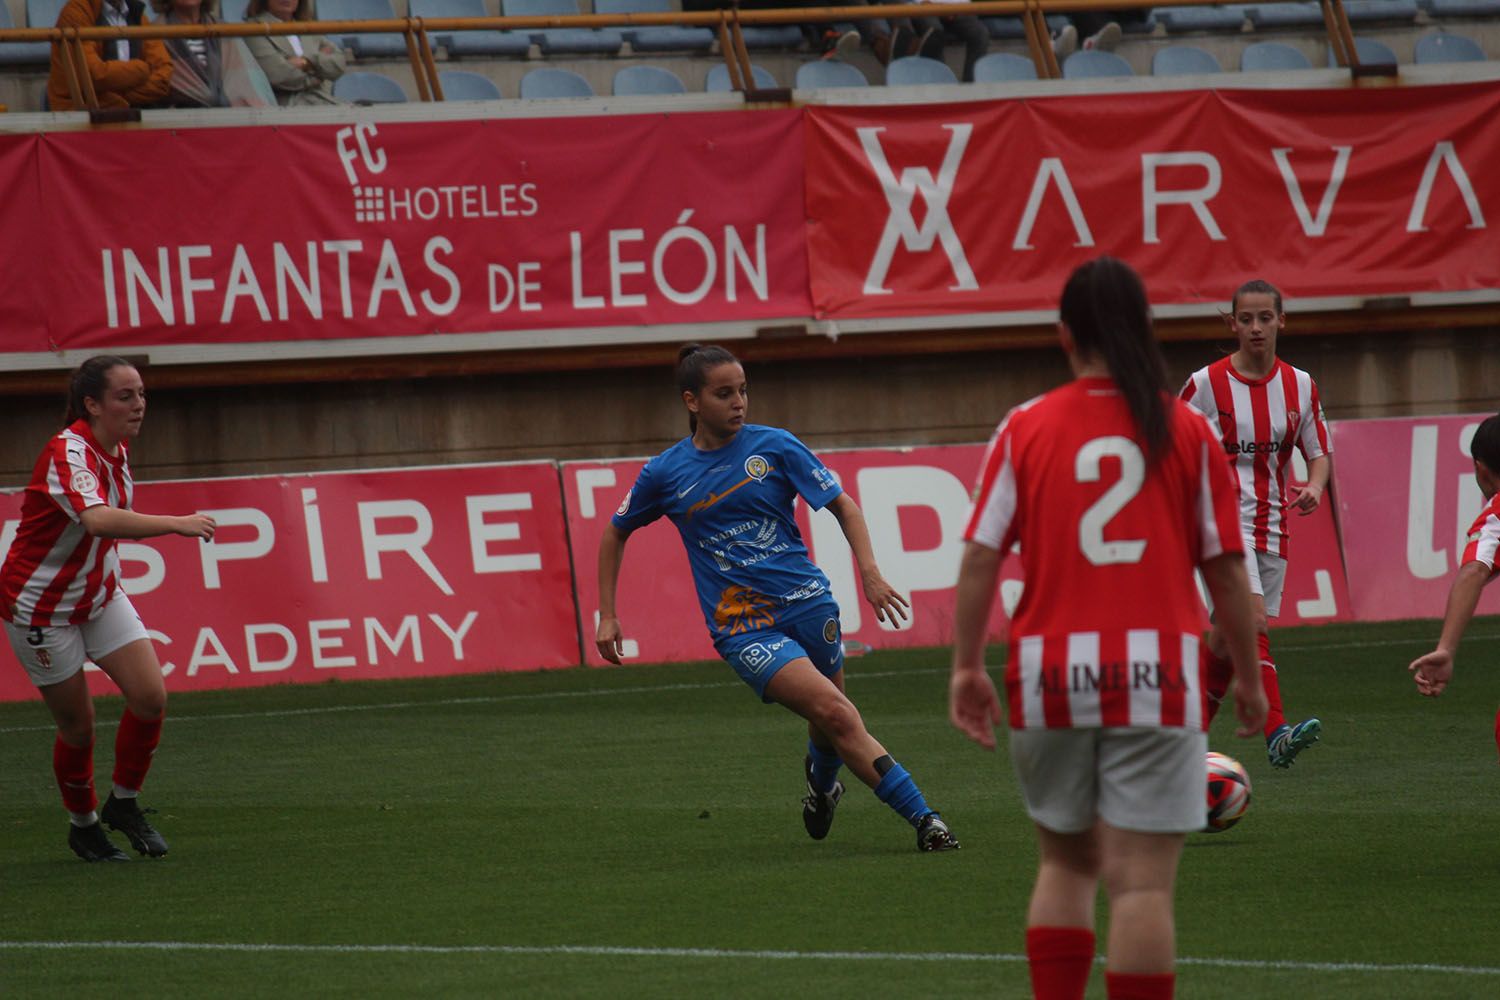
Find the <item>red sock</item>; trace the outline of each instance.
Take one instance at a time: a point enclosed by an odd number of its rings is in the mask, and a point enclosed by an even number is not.
[[[1095,956],[1095,935],[1091,929],[1077,927],[1030,927],[1026,933],[1026,946],[1034,1000],[1082,1000]]]
[[[88,814],[96,809],[98,802],[93,783],[93,744],[83,747],[75,747],[68,744],[59,736],[55,741],[53,756],[53,768],[65,808],[71,813]]]
[[[1259,661],[1262,681],[1268,703],[1268,711],[1263,734],[1269,738],[1274,731],[1285,724],[1279,689],[1277,670],[1270,653],[1269,636],[1261,632],[1258,636]]]
[[[1115,973],[1106,971],[1106,995],[1109,1000],[1173,1000],[1175,985],[1175,973],[1151,974],[1131,974]]]
[[[160,739],[163,718],[148,723],[140,719],[127,708],[124,712],[117,734],[115,746],[115,766],[113,774],[114,783],[124,788],[139,791],[142,787]]]
[[[1233,666],[1229,659],[1217,656],[1205,644],[1202,648],[1201,658],[1204,664],[1206,681],[1208,722],[1212,723],[1228,691],[1233,674]]]

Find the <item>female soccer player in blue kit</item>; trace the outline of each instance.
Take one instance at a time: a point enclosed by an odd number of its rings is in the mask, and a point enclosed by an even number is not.
[[[815,510],[826,508],[837,518],[858,563],[864,594],[881,621],[905,620],[908,602],[880,575],[863,515],[819,459],[794,436],[778,428],[744,423],[748,402],[745,372],[736,358],[723,347],[692,344],[680,350],[677,372],[678,387],[689,414],[691,435],[647,462],[601,539],[598,564],[600,616],[595,642],[604,659],[619,664],[623,635],[614,604],[625,543],[632,532],[665,515],[673,521],[683,539],[705,619],[718,652],[765,702],[782,704],[810,724],[802,818],[811,838],[824,839],[844,789],[836,774],[843,764],[916,829],[919,851],[944,851],[960,846],[936,811],[929,808],[911,776],[868,731],[845,691],[839,610],[825,574],[811,561],[793,514],[798,494]]]

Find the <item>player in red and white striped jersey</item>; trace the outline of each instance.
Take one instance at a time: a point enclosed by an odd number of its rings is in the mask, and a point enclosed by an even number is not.
[[[1005,684],[1012,760],[1039,839],[1041,861],[1028,913],[1027,950],[1035,998],[1079,1000],[1093,964],[1095,899],[1102,878],[1111,901],[1106,990],[1112,997],[1171,998],[1174,987],[1173,885],[1186,832],[1204,827],[1206,720],[1199,647],[1204,617],[1192,574],[1200,568],[1217,602],[1236,667],[1236,706],[1245,736],[1258,733],[1266,708],[1255,660],[1251,605],[1236,511],[1236,490],[1208,424],[1170,394],[1141,279],[1125,263],[1105,257],[1076,269],[1062,292],[1059,334],[1076,380],[1013,409],[996,431],[982,463],[959,576],[949,715],[959,730],[992,749],[1002,705],[982,662],[1002,557],[1019,545],[1025,587],[1010,625]]]
[[[1496,578],[1500,553],[1500,414],[1486,418],[1477,428],[1470,445],[1477,484],[1487,502],[1470,528],[1467,544],[1460,560],[1460,567],[1450,590],[1441,635],[1436,648],[1413,661],[1409,666],[1420,693],[1430,697],[1440,695],[1451,679],[1457,649],[1463,634],[1473,615],[1484,587]],[[1500,750],[1500,711],[1496,713],[1496,743]]]
[[[1318,508],[1330,475],[1330,440],[1316,385],[1309,374],[1277,358],[1277,341],[1286,324],[1280,291],[1266,281],[1253,279],[1236,290],[1227,323],[1239,342],[1236,352],[1193,373],[1181,391],[1181,397],[1207,417],[1219,435],[1238,482],[1248,570],[1256,605],[1256,624],[1262,678],[1270,706],[1265,727],[1268,759],[1275,767],[1289,767],[1299,753],[1319,740],[1323,726],[1317,717],[1289,726],[1282,708],[1276,666],[1269,649],[1268,620],[1279,615],[1287,558],[1287,509],[1295,509],[1304,517]],[[1228,688],[1230,667],[1217,625],[1209,635],[1207,659],[1211,719]],[[1301,487],[1287,483],[1294,448],[1301,451],[1308,464],[1308,481]]]
[[[102,830],[93,780],[94,710],[82,669],[91,658],[122,691],[127,703],[117,735],[113,791],[102,809],[103,822],[123,832],[141,854],[165,855],[167,843],[145,818],[136,800],[159,741],[166,696],[160,666],[146,632],[121,586],[115,540],[172,534],[212,539],[214,519],[198,514],[176,517],[145,515],[130,510],[133,494],[126,441],[138,433],[145,413],[145,395],[139,372],[121,357],[101,356],[85,361],[71,378],[66,427],[49,441],[37,463],[22,502],[22,519],[0,572],[0,612],[10,644],[58,724],[53,757],[55,775],[70,817],[69,846],[86,861],[127,859]]]

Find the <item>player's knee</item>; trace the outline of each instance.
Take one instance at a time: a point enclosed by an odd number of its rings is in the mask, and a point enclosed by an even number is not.
[[[56,713],[55,718],[59,735],[65,743],[75,747],[89,746],[94,740],[95,715],[91,701],[75,710]]]
[[[863,725],[859,713],[852,703],[841,694],[821,699],[815,708],[813,722],[820,730],[836,743],[859,732]]]
[[[154,722],[164,715],[167,697],[165,689],[161,686],[131,693],[127,698],[127,704],[131,712],[139,719],[146,722]]]

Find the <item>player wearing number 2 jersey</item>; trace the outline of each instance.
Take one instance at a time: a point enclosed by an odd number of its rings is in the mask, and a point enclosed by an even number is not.
[[[1318,508],[1330,474],[1330,441],[1317,388],[1309,374],[1277,359],[1277,340],[1286,323],[1280,291],[1263,280],[1244,283],[1235,293],[1228,322],[1239,343],[1236,352],[1194,373],[1180,392],[1183,399],[1206,416],[1217,431],[1239,485],[1241,528],[1245,537],[1246,561],[1255,607],[1261,673],[1270,706],[1264,730],[1269,761],[1276,767],[1288,768],[1300,752],[1317,742],[1323,729],[1319,718],[1308,718],[1294,726],[1287,723],[1282,709],[1277,668],[1269,650],[1268,619],[1279,616],[1287,559],[1287,508],[1306,516]],[[1227,690],[1230,670],[1218,628],[1211,632],[1206,654],[1211,717]],[[1300,450],[1308,464],[1308,482],[1300,487],[1287,484],[1293,449]]]
[[[1199,652],[1203,615],[1192,573],[1199,567],[1220,606],[1235,665],[1237,708],[1245,736],[1258,730],[1266,707],[1256,671],[1248,585],[1243,565],[1234,487],[1208,424],[1169,393],[1143,287],[1136,273],[1119,260],[1099,258],[1074,271],[1062,293],[1059,335],[1076,380],[1014,409],[999,426],[982,462],[959,576],[949,713],[956,727],[984,746],[993,748],[1002,705],[983,664],[984,642],[1003,556],[1018,545],[1025,586],[1009,628],[1005,689],[1012,759],[1040,844],[1041,861],[1028,913],[1027,948],[1034,995],[1042,1000],[1082,1000],[1093,959],[1095,898],[1102,878],[1111,904],[1105,989],[1109,997],[1171,998],[1174,987],[1173,885],[1186,833],[1204,826],[1206,711]]]

